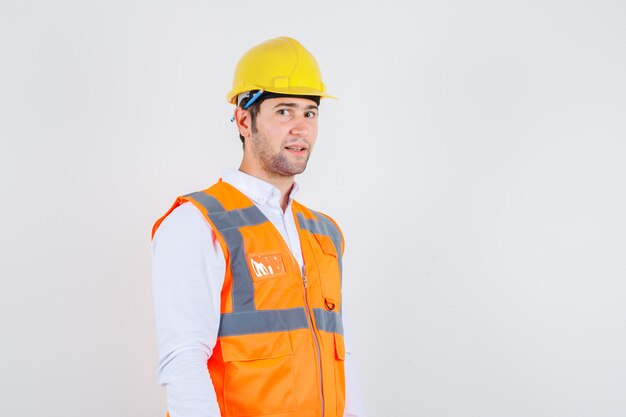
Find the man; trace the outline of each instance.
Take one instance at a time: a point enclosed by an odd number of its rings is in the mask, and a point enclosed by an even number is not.
[[[159,349],[159,380],[166,388],[170,417],[258,416],[305,417],[365,416],[348,352],[344,348],[341,287],[343,239],[339,228],[330,217],[306,208],[293,199],[299,189],[293,177],[304,171],[316,140],[320,97],[328,97],[315,59],[297,40],[284,37],[266,41],[250,50],[239,60],[228,101],[236,105],[234,116],[244,150],[239,170],[226,169],[221,180],[208,189],[178,198],[172,207],[155,225],[153,231],[154,293]]]

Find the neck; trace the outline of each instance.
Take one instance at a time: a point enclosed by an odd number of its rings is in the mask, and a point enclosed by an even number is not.
[[[276,187],[281,192],[281,198],[280,205],[284,213],[289,202],[289,196],[294,184],[295,176],[285,176],[267,172],[259,169],[254,169],[243,162],[242,163],[239,168],[240,171],[260,179]]]

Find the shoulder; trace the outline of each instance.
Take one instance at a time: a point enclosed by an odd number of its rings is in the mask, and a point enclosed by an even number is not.
[[[338,223],[329,215],[324,212],[314,210],[294,200],[293,202],[293,206],[296,211],[306,214],[306,218],[310,219],[314,219],[320,222],[324,223],[328,223],[332,224],[335,228],[340,229]]]
[[[204,239],[208,236],[211,236],[211,227],[199,209],[191,203],[185,202],[172,210],[162,221],[155,233],[154,240],[155,246],[158,241],[169,240],[181,241],[186,240]]]
[[[300,227],[314,233],[326,235],[336,240],[340,240],[342,249],[344,245],[344,238],[343,233],[337,222],[332,217],[325,213],[311,209],[295,201],[293,203],[294,210],[298,213],[297,216]]]
[[[323,212],[319,211],[313,211],[317,216],[319,218],[323,219],[323,221],[326,221],[331,223],[341,232],[340,228],[336,220],[329,215]]]

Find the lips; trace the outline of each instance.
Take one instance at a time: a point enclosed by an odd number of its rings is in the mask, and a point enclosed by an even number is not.
[[[308,148],[309,147],[305,144],[299,143],[295,143],[285,146],[284,145],[284,149],[291,151],[297,152],[301,152],[307,150]]]

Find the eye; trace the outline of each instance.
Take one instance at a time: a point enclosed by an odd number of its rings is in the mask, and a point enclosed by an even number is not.
[[[277,114],[284,116],[288,116],[290,113],[289,109],[284,108],[286,109],[281,109],[277,110]]]
[[[309,118],[313,118],[317,117],[317,112],[313,111],[308,111],[305,113],[305,117]]]

